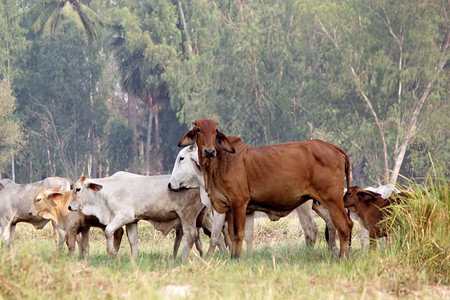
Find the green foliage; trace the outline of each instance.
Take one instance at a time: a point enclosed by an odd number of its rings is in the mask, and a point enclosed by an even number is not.
[[[106,159],[101,150],[107,146],[104,129],[109,117],[125,119],[126,93],[138,101],[138,145],[145,145],[149,124],[160,124],[160,132],[152,132],[151,159],[152,171],[170,170],[181,128],[189,128],[193,120],[202,117],[217,118],[224,133],[241,136],[248,144],[258,145],[319,138],[337,144],[347,151],[352,161],[355,183],[363,186],[382,181],[397,162],[401,163],[400,173],[415,178],[423,177],[431,166],[426,154],[430,153],[448,168],[449,138],[448,93],[449,89],[447,37],[447,1],[362,1],[358,0],[298,1],[249,1],[241,2],[196,0],[190,1],[168,1],[154,0],[113,2],[104,0],[71,1],[37,0],[27,3],[6,0],[0,3],[0,77],[9,79],[18,96],[20,117],[27,130],[27,136],[32,142],[18,159],[21,167],[30,166],[30,171],[17,168],[18,172],[33,174],[35,180],[46,174],[59,174],[68,168],[53,162],[58,160],[57,147],[48,142],[39,144],[42,122],[37,121],[36,103],[30,95],[49,108],[54,104],[69,119],[66,125],[56,120],[62,136],[71,136],[68,150],[74,174],[86,168],[91,155],[106,164]],[[66,47],[54,46],[46,39],[77,35]],[[33,48],[26,52],[25,30],[32,27],[43,35],[29,35],[33,40]],[[112,38],[103,34],[102,21],[112,30]],[[139,158],[138,170],[145,170],[144,159]],[[404,160],[400,153],[404,138],[406,147]],[[149,112],[160,119],[148,123]],[[97,45],[86,45],[88,39],[98,40]],[[104,80],[98,81],[105,66]],[[82,139],[73,139],[74,130]],[[417,123],[411,122],[418,111]],[[113,63],[109,50],[115,55]],[[94,145],[88,140],[94,136]],[[93,74],[88,81],[86,74]]]
[[[110,171],[111,174],[121,170],[126,170],[129,162],[132,156],[132,142],[133,130],[130,128],[120,120],[112,120],[109,126],[106,150],[108,155]]]
[[[23,136],[21,129],[21,123],[14,114],[16,107],[16,99],[14,96],[9,83],[5,80],[0,80],[0,167],[5,168],[11,161],[11,155],[15,154],[22,148]]]
[[[22,60],[24,52],[28,44],[25,37],[25,29],[20,26],[22,18],[21,12],[17,8],[17,0],[5,0],[0,2],[0,79],[5,79],[11,81],[17,77],[20,72],[18,65],[18,63]]]
[[[101,18],[91,9],[78,0],[69,0],[65,1],[53,0],[42,0],[30,9],[29,13],[35,20],[32,27],[35,33],[51,32],[51,36],[54,38],[59,28],[63,22],[67,21],[80,30],[86,40],[90,39],[96,41],[98,38],[96,27],[103,24]]]
[[[87,45],[82,32],[68,22],[64,22],[60,27],[54,38],[50,39],[45,35],[36,40],[31,51],[33,58],[29,60],[28,71],[26,79],[28,83],[20,93],[20,113],[23,114],[28,136],[32,145],[36,145],[36,149],[31,158],[48,164],[47,168],[39,170],[40,174],[36,174],[36,178],[58,174],[73,178],[77,178],[77,169],[83,170],[87,162],[85,158],[91,148],[90,137],[99,135],[105,124],[108,115],[105,111],[104,99],[97,97],[94,92],[103,67],[98,58],[96,47]]]
[[[433,164],[433,167],[428,174],[424,183],[420,184],[412,182],[414,189],[410,198],[404,204],[393,207],[393,213],[386,223],[394,225],[393,236],[393,244],[388,253],[390,256],[401,257],[403,264],[420,272],[424,271],[430,275],[430,279],[437,282],[442,281],[448,283],[448,279],[450,275],[450,263],[448,254],[450,250],[450,238],[448,234],[450,227],[449,217],[450,215],[450,187],[448,179],[448,170]]]

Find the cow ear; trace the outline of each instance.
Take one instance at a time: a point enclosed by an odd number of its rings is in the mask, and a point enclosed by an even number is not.
[[[49,190],[51,192],[57,192],[61,189],[61,185],[54,187]]]
[[[91,189],[95,191],[100,191],[103,187],[103,186],[98,184],[92,183],[88,183],[87,188]]]
[[[361,191],[357,193],[358,196],[365,201],[373,201],[375,200],[377,196],[382,196],[379,194],[374,192],[368,191]]]
[[[197,132],[194,128],[186,133],[181,139],[178,144],[179,147],[183,147],[191,145],[195,143],[197,139]]]
[[[55,206],[57,206],[57,202],[60,201],[62,201],[64,199],[64,195],[61,193],[55,192],[48,194],[48,197],[50,205]]]
[[[226,135],[220,131],[218,130],[217,129],[216,141],[216,145],[221,149],[226,151],[230,153],[235,153],[235,149],[234,147],[229,141]]]

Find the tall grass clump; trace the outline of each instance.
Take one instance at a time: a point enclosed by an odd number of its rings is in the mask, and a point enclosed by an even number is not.
[[[386,220],[388,224],[392,224],[393,229],[391,235],[392,243],[388,250],[390,255],[397,257],[399,262],[403,263],[408,269],[412,269],[418,273],[426,273],[431,283],[438,283],[449,284],[450,267],[449,260],[450,255],[449,216],[449,182],[445,175],[449,171],[433,164],[433,167],[426,177],[423,183],[420,184],[416,182],[410,181],[412,190],[406,191],[412,196],[401,204],[392,206],[392,213]]]

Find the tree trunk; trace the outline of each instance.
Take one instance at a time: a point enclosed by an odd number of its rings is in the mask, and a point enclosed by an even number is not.
[[[390,181],[395,184],[398,178],[400,170],[406,151],[409,141],[412,135],[413,130],[417,122],[418,117],[421,110],[425,101],[428,97],[434,82],[429,82],[424,92],[420,98],[416,106],[415,110],[411,119],[409,123],[407,131],[404,136],[402,142],[401,146],[395,151],[394,156],[394,166],[391,179]]]
[[[151,106],[148,111],[148,113],[147,134],[145,152],[145,172],[148,177],[150,174],[150,161],[151,141],[151,137],[153,121],[153,112]]]
[[[93,130],[91,140],[91,177],[93,178],[97,178],[98,176],[97,171],[96,160],[97,160],[96,156],[95,139],[95,135]]]
[[[189,35],[187,28],[187,24],[185,19],[184,12],[182,6],[181,0],[178,0],[178,9],[181,22],[181,23],[183,27],[184,40],[185,48],[187,48],[188,51],[187,52],[188,56],[192,54],[192,48]]]
[[[137,101],[136,96],[129,92],[128,97],[128,126],[133,129],[132,148],[133,153],[132,158],[130,165],[132,172],[137,173]]]

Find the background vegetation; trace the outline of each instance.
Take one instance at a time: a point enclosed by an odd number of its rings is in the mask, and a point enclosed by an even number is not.
[[[449,7],[446,0],[378,1],[340,0],[263,1],[147,0],[138,1],[68,0],[1,0],[0,6],[0,166],[2,175],[23,183],[55,175],[76,179],[83,173],[92,177],[107,176],[120,169],[143,174],[169,173],[177,150],[177,142],[195,119],[205,117],[217,119],[224,133],[241,136],[251,146],[318,138],[337,144],[349,152],[354,172],[354,184],[373,185],[389,180],[396,182],[399,174],[420,180],[431,167],[428,152],[448,169],[450,161],[448,48],[450,42]]]

